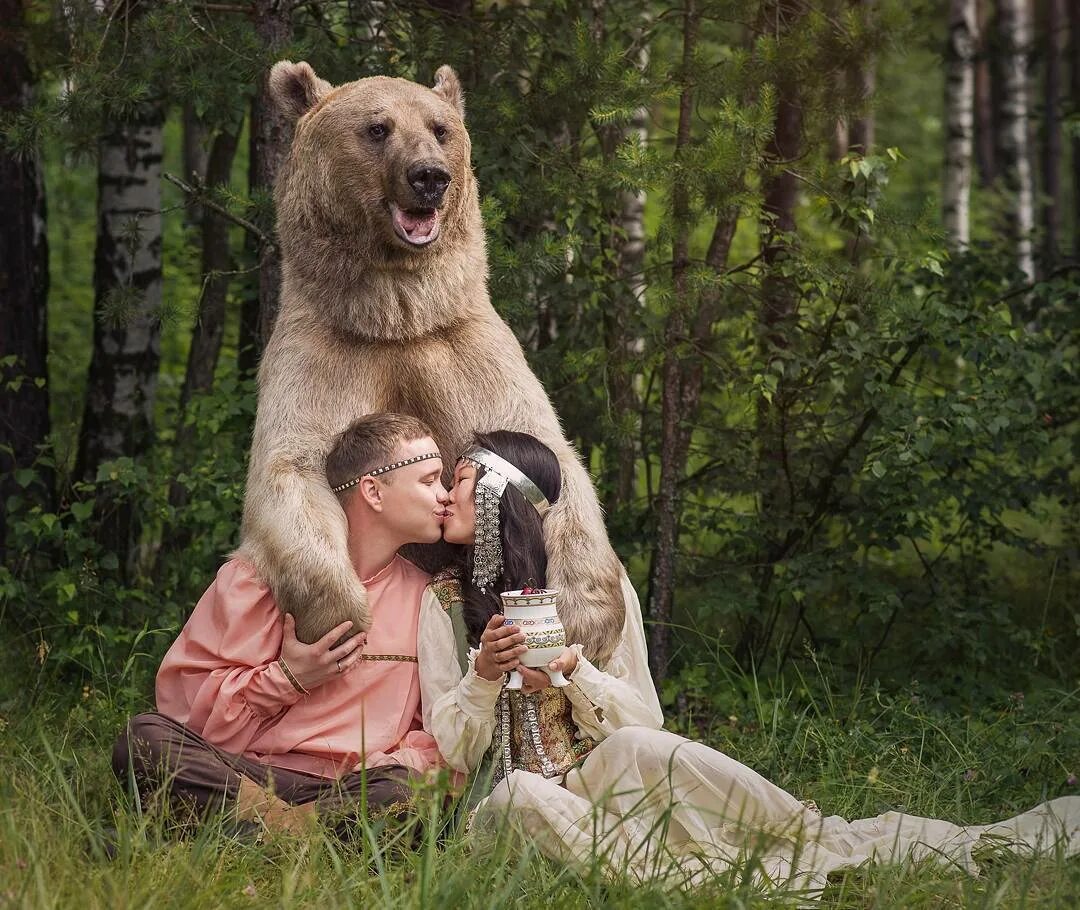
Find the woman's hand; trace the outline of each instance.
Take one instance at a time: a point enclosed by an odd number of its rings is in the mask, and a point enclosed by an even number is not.
[[[489,621],[480,639],[480,649],[475,660],[475,670],[478,676],[493,682],[504,674],[518,667],[520,657],[526,650],[524,633],[515,625],[504,625],[504,617],[500,614],[496,614]]]
[[[316,642],[310,645],[300,642],[295,636],[295,620],[292,614],[286,613],[284,619],[284,630],[280,656],[301,686],[309,691],[344,673],[360,660],[367,638],[366,633],[359,633],[351,637],[338,647],[332,647],[352,626],[352,621],[347,621],[337,626]]]

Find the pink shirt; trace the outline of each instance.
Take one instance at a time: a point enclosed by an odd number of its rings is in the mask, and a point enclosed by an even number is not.
[[[363,659],[342,675],[302,695],[294,689],[277,663],[283,635],[283,618],[269,589],[250,565],[235,558],[223,565],[164,659],[155,680],[158,711],[186,725],[223,750],[278,767],[334,778],[359,768],[401,763],[419,772],[444,765],[433,738],[422,729],[418,668],[416,662]],[[364,654],[415,657],[420,603],[430,577],[399,556],[366,582],[373,621]]]

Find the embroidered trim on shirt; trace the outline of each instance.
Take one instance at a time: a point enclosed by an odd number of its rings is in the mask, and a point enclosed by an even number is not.
[[[463,600],[463,596],[459,572],[455,567],[448,567],[441,570],[433,576],[430,585],[444,611],[449,611],[455,603],[459,603]]]
[[[360,660],[377,661],[390,661],[418,663],[418,658],[415,656],[407,655],[385,654],[365,654],[361,655]]]

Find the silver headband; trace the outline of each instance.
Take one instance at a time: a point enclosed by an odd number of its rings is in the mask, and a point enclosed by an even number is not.
[[[475,528],[472,582],[483,594],[502,572],[503,560],[499,519],[502,496],[508,484],[514,486],[536,510],[542,519],[552,505],[536,484],[507,460],[483,447],[475,446],[462,455],[462,459],[486,470],[476,483],[474,494]]]
[[[440,452],[430,452],[389,464],[367,472],[347,482],[331,488],[333,493],[338,493],[355,486],[361,482],[364,477],[374,477],[425,460],[442,457]]]
[[[542,519],[551,507],[550,502],[535,483],[509,461],[483,447],[476,446],[462,454],[462,458],[485,468],[486,473],[479,483],[489,487],[496,496],[501,497],[507,483],[513,486],[532,504]]]

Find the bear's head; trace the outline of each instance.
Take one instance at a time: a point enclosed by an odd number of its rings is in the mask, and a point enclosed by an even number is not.
[[[459,78],[449,66],[439,68],[432,89],[401,78],[375,76],[334,87],[318,77],[307,63],[278,62],[269,73],[270,92],[280,110],[294,123],[295,133],[289,155],[278,177],[277,194],[279,233],[288,256],[290,236],[313,234],[342,243],[342,247],[373,262],[389,260],[402,264],[459,241],[478,227],[477,195],[470,165],[471,146],[464,122],[464,106]]]

